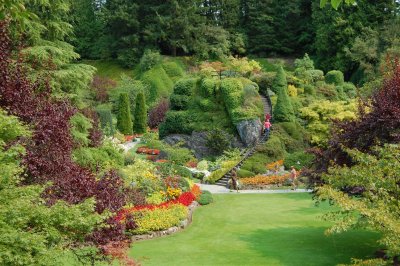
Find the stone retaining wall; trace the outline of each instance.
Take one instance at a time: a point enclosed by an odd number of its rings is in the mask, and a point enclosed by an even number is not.
[[[168,235],[170,235],[177,232],[182,230],[188,226],[192,221],[193,212],[196,207],[201,206],[195,201],[190,205],[188,207],[188,216],[185,220],[181,221],[180,225],[179,226],[175,226],[164,230],[151,232],[147,233],[148,234],[136,235],[132,236],[132,242],[134,242],[144,240],[151,239]]]

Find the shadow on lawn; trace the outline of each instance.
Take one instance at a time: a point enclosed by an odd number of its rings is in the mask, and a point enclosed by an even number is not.
[[[250,248],[258,252],[263,256],[272,260],[277,260],[283,265],[335,265],[341,263],[350,263],[350,258],[371,258],[378,247],[377,241],[379,234],[368,231],[357,230],[331,236],[324,236],[325,227],[282,227],[269,230],[257,230],[245,235],[240,236],[239,240],[247,242]]]

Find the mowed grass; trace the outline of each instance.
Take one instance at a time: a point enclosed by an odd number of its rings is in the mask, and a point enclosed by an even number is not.
[[[378,234],[366,231],[350,231],[342,234],[331,236],[325,236],[324,232],[331,224],[318,218],[330,208],[326,203],[316,207],[308,194],[226,194],[214,195],[215,202],[211,205],[201,207],[195,210],[193,223],[186,229],[176,234],[161,238],[133,243],[129,255],[137,260],[143,265],[294,265],[335,265],[341,263],[350,263],[351,258],[370,258],[377,248],[376,242]]]

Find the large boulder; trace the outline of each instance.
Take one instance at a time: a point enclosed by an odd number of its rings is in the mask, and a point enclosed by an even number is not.
[[[188,148],[193,151],[194,154],[197,159],[200,159],[208,156],[213,155],[213,151],[207,147],[206,142],[207,144],[207,132],[193,132],[192,135],[176,134],[169,135],[162,140],[170,145],[175,145],[179,143],[184,147]],[[235,137],[231,142],[232,147],[242,148],[244,143],[241,143],[239,139]]]
[[[251,120],[246,120],[239,122],[236,126],[237,130],[242,141],[246,146],[250,146],[253,145],[260,139],[262,131],[262,124],[260,120],[261,119],[255,119]]]

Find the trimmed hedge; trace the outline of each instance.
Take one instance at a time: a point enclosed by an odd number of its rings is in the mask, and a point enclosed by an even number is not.
[[[338,86],[345,84],[344,83],[344,75],[341,71],[337,70],[332,70],[327,73],[325,77],[325,82],[329,84],[339,85]]]
[[[117,127],[120,132],[125,135],[132,135],[133,131],[132,116],[131,118],[130,102],[129,97],[127,93],[121,93],[120,96],[118,109],[117,122]]]
[[[147,129],[147,112],[146,107],[145,98],[143,93],[139,93],[136,98],[135,114],[134,121],[134,128],[136,133],[145,133]]]
[[[186,95],[184,95],[172,94],[170,97],[170,105],[172,110],[176,110],[176,111],[189,109],[188,108],[190,100],[190,97]]]
[[[237,173],[238,177],[242,178],[247,177],[251,177],[256,175],[255,173],[244,169],[239,169]]]
[[[214,96],[215,90],[217,85],[217,81],[211,78],[205,78],[203,79],[202,79],[200,87],[202,96],[206,97],[210,97]]]
[[[192,78],[188,79],[180,79],[175,85],[173,89],[174,93],[180,95],[184,95],[191,96],[193,91],[193,88],[195,84],[196,80]]]
[[[192,126],[190,125],[193,121],[193,117],[191,113],[187,111],[171,111],[167,112],[166,117],[164,122],[160,124],[159,128],[159,132],[160,138],[162,138],[170,134],[178,133],[185,134],[191,134],[193,130]]]
[[[213,202],[213,198],[211,192],[210,192],[206,190],[202,190],[202,192],[198,201],[199,204],[202,205],[207,205]]]

